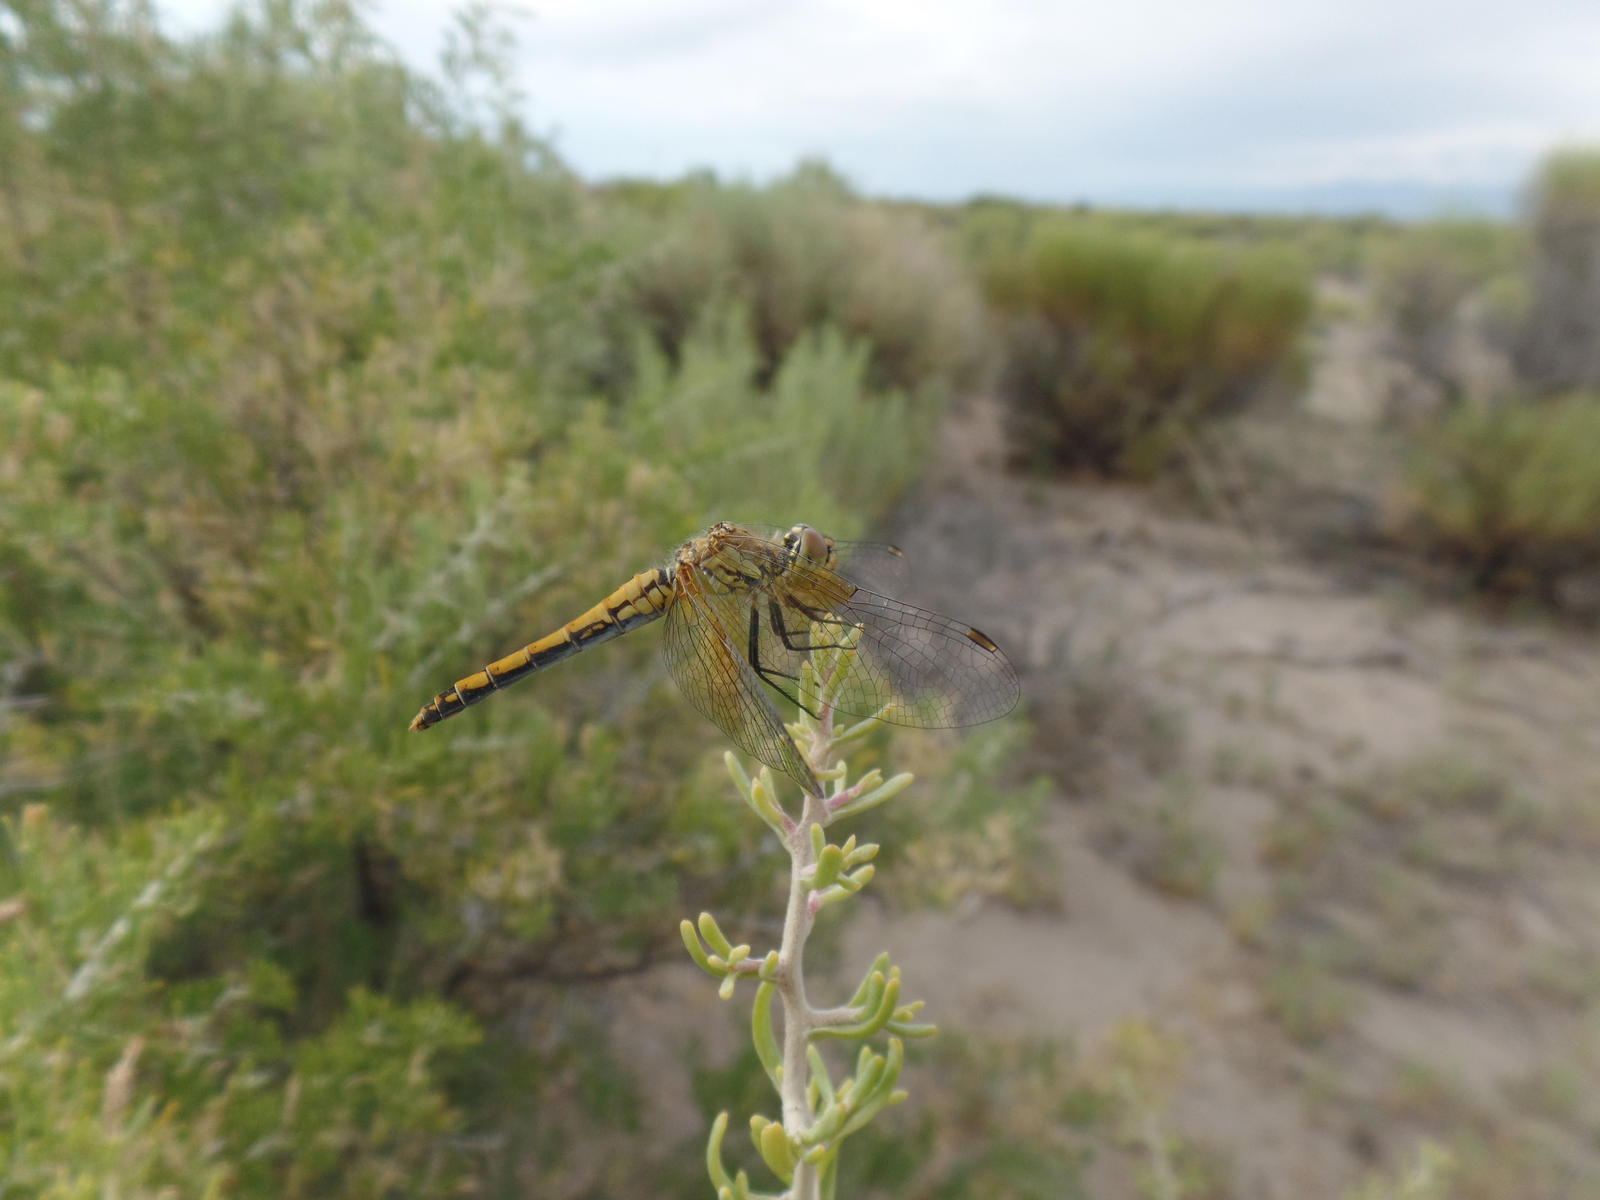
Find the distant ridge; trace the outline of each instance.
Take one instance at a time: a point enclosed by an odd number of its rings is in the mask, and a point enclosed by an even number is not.
[[[1083,205],[1090,208],[1229,213],[1261,215],[1348,217],[1377,216],[1402,221],[1417,221],[1442,216],[1464,216],[1508,220],[1517,215],[1521,189],[1509,184],[1443,185],[1405,181],[1389,182],[1351,181],[1283,188],[1239,187],[1108,188],[1100,192],[1089,188],[1072,197],[1016,197],[1026,202],[1054,206]]]
[[[1505,185],[1444,185],[1410,182],[1378,182],[1354,181],[1278,189],[1247,188],[1194,190],[1186,196],[1174,196],[1172,207],[1241,212],[1349,216],[1372,214],[1408,221],[1447,215],[1466,215],[1508,220],[1518,213],[1519,189]]]

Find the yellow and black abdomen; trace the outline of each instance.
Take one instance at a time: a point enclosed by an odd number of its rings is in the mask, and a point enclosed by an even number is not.
[[[637,575],[593,607],[558,630],[490,664],[474,674],[456,682],[451,689],[440,693],[416,715],[409,728],[419,730],[432,726],[519,679],[569,657],[590,646],[603,642],[662,617],[675,598],[672,575],[659,568]]]

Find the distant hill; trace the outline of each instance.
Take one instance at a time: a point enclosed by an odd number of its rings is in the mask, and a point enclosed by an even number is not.
[[[1405,181],[1386,182],[1350,181],[1288,188],[1228,187],[1188,189],[1111,191],[1077,197],[1093,207],[1201,211],[1258,214],[1338,216],[1378,215],[1404,221],[1421,220],[1444,215],[1466,215],[1508,220],[1516,214],[1520,191],[1512,184],[1453,186]]]

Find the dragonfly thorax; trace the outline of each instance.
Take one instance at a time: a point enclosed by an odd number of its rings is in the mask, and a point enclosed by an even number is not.
[[[675,554],[672,572],[675,585],[681,587],[685,571],[693,576],[698,587],[717,593],[747,593],[763,586],[786,568],[791,556],[773,540],[755,535],[748,529],[728,522],[719,522],[704,534],[685,543]]]

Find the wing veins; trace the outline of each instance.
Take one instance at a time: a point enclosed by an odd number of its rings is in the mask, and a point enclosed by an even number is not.
[[[665,645],[670,672],[696,708],[721,728],[741,749],[789,776],[812,795],[822,795],[821,785],[789,735],[751,663],[735,648],[722,619],[721,606],[702,591],[698,575],[680,582],[679,605],[688,605],[678,618],[669,611]],[[752,602],[759,601],[760,591],[749,593]]]

